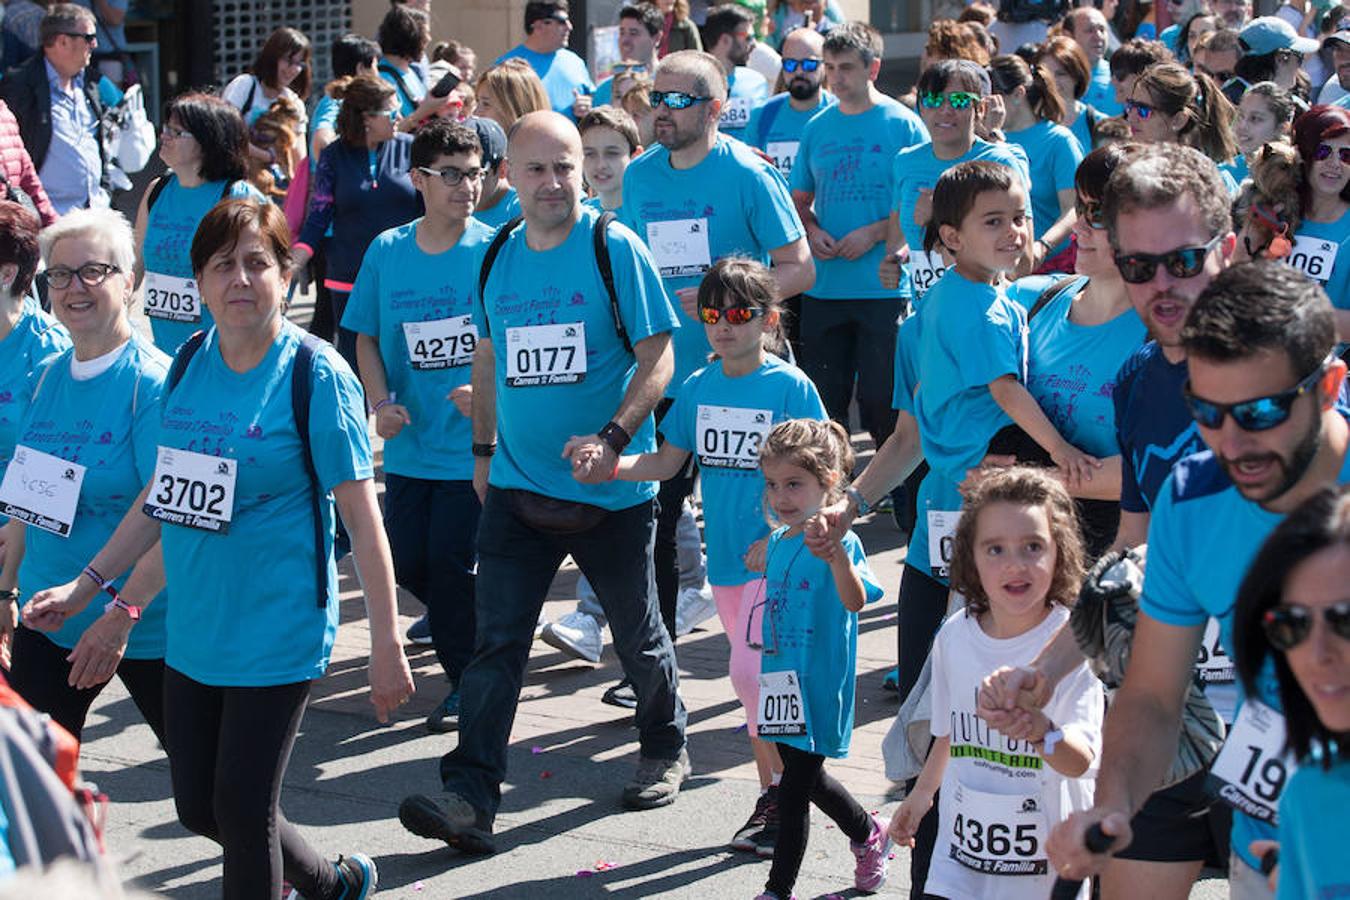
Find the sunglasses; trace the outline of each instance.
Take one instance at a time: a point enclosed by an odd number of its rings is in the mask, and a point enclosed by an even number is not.
[[[1272,429],[1282,424],[1289,418],[1295,400],[1312,389],[1327,370],[1325,362],[1293,387],[1280,393],[1231,404],[1222,404],[1202,399],[1191,392],[1188,380],[1183,389],[1183,398],[1194,420],[1202,427],[1215,430],[1222,426],[1225,416],[1231,415],[1236,425],[1246,432],[1257,432]]]
[[[1350,165],[1350,147],[1343,146],[1334,148],[1330,144],[1321,143],[1317,147],[1313,155],[1315,161],[1324,161],[1331,157],[1334,149],[1341,164]]]
[[[924,92],[919,99],[925,109],[941,109],[945,101],[954,110],[964,110],[981,99],[978,95],[967,92],[949,92],[945,94],[933,92]]]
[[[663,104],[672,110],[683,110],[696,103],[709,101],[710,97],[693,95],[685,92],[675,91],[661,91],[651,90],[648,94],[650,105],[654,109]]]
[[[1102,203],[1099,201],[1085,200],[1076,197],[1075,208],[1078,218],[1082,220],[1093,230],[1104,230],[1106,226]]]
[[[1282,652],[1289,651],[1307,639],[1311,632],[1317,612],[1305,606],[1287,604],[1271,608],[1263,615],[1261,624],[1266,637],[1273,647]],[[1350,640],[1350,601],[1342,601],[1321,610],[1321,618],[1334,634],[1343,640]]]
[[[611,67],[611,73],[615,75],[635,73],[646,73],[646,67],[644,64],[636,63],[627,64],[621,63],[617,63]]]
[[[704,324],[715,325],[724,317],[729,325],[744,325],[765,314],[766,310],[762,307],[742,306],[733,306],[722,308],[699,306],[699,318]]]
[[[821,63],[820,58],[805,58],[801,59],[785,58],[781,61],[783,71],[789,74],[795,73],[799,68],[805,73],[812,73],[818,70]]]
[[[1121,276],[1127,283],[1140,284],[1150,281],[1154,276],[1158,266],[1162,265],[1173,278],[1181,279],[1192,278],[1201,272],[1207,255],[1222,239],[1223,235],[1216,235],[1203,246],[1177,249],[1164,254],[1116,254],[1114,259]]]
[[[60,34],[74,38],[80,38],[86,41],[87,43],[92,44],[96,41],[97,33],[84,33],[64,32]]]
[[[416,170],[429,177],[438,177],[447,187],[455,187],[465,181],[481,181],[486,173],[486,169],[482,168],[470,170],[462,170],[452,167],[441,169],[419,166]]]
[[[1134,113],[1142,121],[1147,121],[1155,110],[1154,106],[1130,99],[1124,102],[1124,113],[1127,117],[1130,113]]]
[[[1275,51],[1275,58],[1278,63],[1286,63],[1290,61],[1296,60],[1301,64],[1304,59],[1304,54],[1290,48],[1283,48]]]
[[[103,283],[111,274],[121,272],[119,267],[111,264],[94,262],[88,262],[74,269],[60,266],[48,268],[45,272],[48,285],[52,288],[62,290],[69,288],[76,275],[82,283],[89,287],[94,287]]]

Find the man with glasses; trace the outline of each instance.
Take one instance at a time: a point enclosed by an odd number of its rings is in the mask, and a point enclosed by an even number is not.
[[[360,376],[375,417],[376,432],[384,439],[385,521],[398,583],[426,605],[430,635],[451,690],[426,719],[431,732],[447,732],[457,727],[460,707],[458,682],[473,650],[475,546],[480,504],[472,485],[470,365],[478,336],[472,322],[472,289],[483,249],[495,230],[472,217],[485,176],[479,137],[471,127],[435,118],[419,130],[410,149],[411,180],[424,202],[425,216],[377,235],[366,251],[343,316],[342,327],[355,333]]]
[[[881,66],[882,41],[879,32],[863,22],[849,22],[830,30],[823,43],[824,68],[839,102],[807,123],[791,178],[792,198],[805,227],[816,268],[816,284],[802,299],[801,320],[802,368],[815,384],[831,418],[848,428],[849,407],[856,387],[861,422],[879,447],[895,428],[895,413],[891,405],[897,325],[905,306],[900,290],[883,288],[877,274],[886,251],[886,234],[894,191],[893,162],[899,151],[927,142],[928,132],[917,114],[880,92],[874,84]]]
[[[613,105],[623,97],[614,98],[615,83],[623,77],[654,72],[657,61],[657,50],[664,27],[664,18],[659,9],[649,3],[627,4],[619,11],[618,40],[620,62],[611,67],[611,76],[599,85],[593,99],[593,106]]]
[[[566,46],[572,31],[568,0],[531,0],[525,5],[524,20],[526,35],[524,42],[508,51],[494,62],[499,63],[510,58],[520,58],[528,62],[543,82],[552,107],[555,111],[568,116],[575,122],[591,108],[591,95],[596,91],[585,62]]]
[[[0,83],[0,98],[7,103],[19,123],[22,137],[52,203],[59,215],[78,208],[109,205],[102,117],[105,107],[99,91],[100,73],[90,64],[96,43],[96,21],[90,11],[74,4],[53,4],[40,24],[42,52],[8,73]]]
[[[768,99],[770,87],[765,77],[747,65],[755,43],[753,14],[739,5],[728,3],[711,9],[701,32],[704,48],[715,57],[725,73],[727,94],[721,109],[719,128],[722,133],[740,137],[748,123],[753,109]]]
[[[774,96],[751,112],[749,123],[740,136],[744,142],[766,153],[786,179],[790,176],[805,125],[815,114],[834,102],[832,94],[824,89],[825,73],[823,62],[824,36],[813,29],[799,28],[787,36],[782,45],[782,66],[786,92]]]

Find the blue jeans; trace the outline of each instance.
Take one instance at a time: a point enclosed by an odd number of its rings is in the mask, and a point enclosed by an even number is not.
[[[445,790],[458,794],[491,820],[499,808],[511,730],[536,623],[553,579],[566,555],[570,554],[593,586],[609,622],[615,649],[637,695],[636,721],[643,758],[677,759],[685,744],[686,710],[677,692],[678,676],[673,646],[658,613],[653,568],[654,504],[649,501],[610,513],[596,526],[579,534],[561,535],[536,531],[515,516],[507,494],[490,486],[479,522],[479,566],[476,589],[477,636],[473,656],[460,678],[461,711],[458,747],[441,759],[440,771]]]
[[[475,551],[480,504],[470,480],[425,480],[386,472],[384,522],[391,549],[397,582],[426,605],[429,626],[437,658],[450,680],[457,682],[472,654],[475,632]]]

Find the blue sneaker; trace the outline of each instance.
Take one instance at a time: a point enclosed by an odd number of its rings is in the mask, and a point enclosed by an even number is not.
[[[454,687],[429,715],[426,721],[427,728],[434,733],[447,733],[457,730],[459,722],[460,710],[460,695],[457,687]]]
[[[898,668],[891,670],[885,677],[883,681],[883,689],[892,693],[899,693],[899,673]]]
[[[433,644],[428,617],[424,614],[409,627],[405,634],[407,641],[411,644],[425,646]]]
[[[364,854],[358,853],[347,856],[340,856],[335,866],[344,886],[344,890],[340,900],[365,900],[375,893],[378,880],[378,873],[374,861]]]

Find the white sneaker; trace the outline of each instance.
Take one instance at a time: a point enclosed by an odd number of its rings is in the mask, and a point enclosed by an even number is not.
[[[678,593],[675,620],[677,636],[683,636],[689,633],[700,624],[717,614],[717,607],[712,595],[711,587],[706,584],[701,588],[684,588]]]
[[[546,629],[550,624],[544,613],[541,610],[534,632],[534,639],[537,640],[542,637]]]
[[[572,657],[592,663],[599,663],[603,647],[603,636],[601,627],[594,617],[582,612],[575,611],[566,615],[556,622],[547,624],[543,629],[542,639],[545,643]]]

